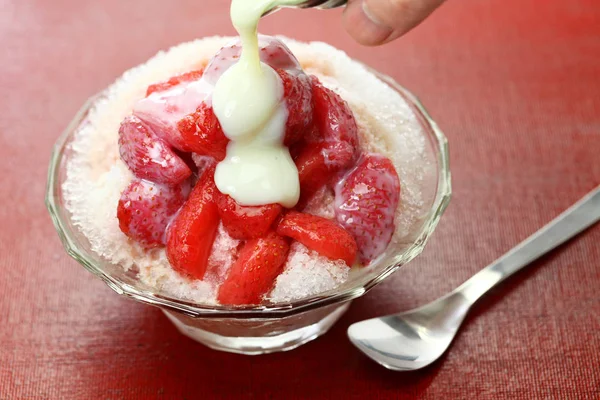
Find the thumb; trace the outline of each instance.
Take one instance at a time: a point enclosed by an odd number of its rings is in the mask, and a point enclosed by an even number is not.
[[[373,46],[384,44],[397,38],[416,26],[435,10],[444,0],[350,0],[344,12],[343,22],[346,29],[353,38],[361,44]]]

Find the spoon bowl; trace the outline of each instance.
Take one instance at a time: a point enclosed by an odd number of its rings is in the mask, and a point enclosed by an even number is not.
[[[581,200],[506,254],[479,272],[454,291],[422,307],[399,314],[366,320],[351,325],[348,330],[348,335],[352,343],[367,356],[388,369],[405,371],[423,368],[440,358],[449,347],[471,306],[482,296],[499,283],[528,264],[580,233],[600,220],[600,186]]]
[[[454,293],[425,306],[400,314],[366,320],[349,326],[348,333],[351,342],[364,353],[372,359],[389,369],[396,370],[416,370],[427,366],[435,361],[447,350],[456,334],[470,307],[465,298],[458,293]]]

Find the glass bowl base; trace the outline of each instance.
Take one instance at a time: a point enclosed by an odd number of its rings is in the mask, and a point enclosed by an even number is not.
[[[326,333],[339,319],[349,307],[350,301],[340,306],[336,304],[326,315],[322,315],[322,308],[319,316],[313,312],[303,313],[305,318],[293,321],[289,324],[280,324],[284,319],[277,319],[275,323],[271,323],[267,320],[255,319],[256,327],[265,327],[265,329],[256,329],[257,336],[242,336],[230,335],[235,332],[235,328],[228,332],[217,332],[198,327],[213,325],[211,319],[193,319],[181,314],[163,310],[165,314],[181,333],[202,344],[216,350],[248,355],[255,355],[292,350]],[[310,324],[298,327],[298,323],[304,320]],[[316,322],[314,317],[321,317]]]

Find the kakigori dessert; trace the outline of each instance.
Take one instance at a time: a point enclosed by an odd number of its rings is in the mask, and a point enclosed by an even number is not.
[[[287,302],[336,288],[346,282],[354,269],[369,268],[381,255],[403,240],[424,212],[421,190],[426,141],[417,119],[401,95],[342,52],[323,43],[303,43],[279,37],[256,36],[257,22],[274,1],[232,0],[232,18],[241,38],[212,37],[181,44],[128,71],[101,96],[76,134],[63,191],[72,220],[89,240],[93,250],[110,262],[135,271],[142,282],[172,296],[204,304],[240,305]]]

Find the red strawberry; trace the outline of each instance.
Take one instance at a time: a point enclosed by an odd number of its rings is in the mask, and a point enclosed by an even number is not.
[[[280,68],[277,72],[281,79],[284,89],[284,98],[288,112],[284,145],[290,146],[299,141],[310,128],[312,123],[313,113],[311,83],[310,79],[305,73],[297,74],[291,74]]]
[[[182,139],[182,144],[183,150],[193,152],[202,155],[207,155],[213,157],[219,161],[224,160],[226,153],[226,148],[229,140],[224,134],[220,124],[212,108],[204,103],[202,103],[195,112],[185,117],[178,122],[178,129]]]
[[[342,259],[350,268],[356,259],[357,249],[357,245],[352,236],[335,222],[322,217],[293,211],[289,211],[283,218],[278,225],[276,232],[283,236],[287,236],[293,238],[307,247],[330,259],[335,260]]]
[[[336,195],[335,201],[337,221],[349,232],[353,235],[358,245],[360,259],[363,264],[367,264],[384,252],[391,239],[395,229],[394,222],[395,213],[400,199],[400,184],[398,176],[393,164],[388,158],[375,154],[365,154],[359,160],[357,166],[353,169],[337,184],[335,189]]]
[[[353,159],[358,149],[358,128],[353,114],[347,103],[335,92],[323,86],[316,77],[312,76],[312,93],[314,109],[314,122],[320,137],[313,138],[313,141],[323,141],[337,144],[340,142],[347,143],[354,152]],[[349,166],[340,164],[341,168]]]
[[[167,256],[172,267],[177,271],[196,279],[202,279],[206,271],[208,260],[216,234],[219,223],[219,219],[215,196],[218,192],[214,182],[214,165],[205,171],[169,228],[167,236]]]
[[[118,204],[117,215],[121,231],[132,239],[149,248],[165,244],[165,231],[174,214],[178,211],[184,202],[189,190],[189,184],[173,186],[162,185],[143,180],[134,179],[123,192]]]
[[[190,169],[182,159],[176,154],[160,139],[155,135],[144,125],[140,119],[134,116],[129,116],[122,122],[119,132],[119,148],[121,159],[127,164],[129,168],[137,177],[159,183],[169,184],[173,185],[181,182],[188,178],[192,173]]]
[[[264,236],[269,230],[274,221],[280,214],[282,210],[282,206],[278,204],[272,204],[260,206],[241,206],[232,198],[228,195],[221,195],[218,201],[219,213],[223,222],[224,226],[231,237],[242,240],[252,239]]]
[[[196,70],[172,77],[167,81],[154,84],[151,85],[147,88],[146,97],[155,92],[161,92],[172,88],[182,83],[187,82],[195,81],[200,79],[203,74],[203,70]]]
[[[261,297],[271,289],[276,278],[281,272],[289,251],[288,241],[274,232],[270,232],[265,237],[251,240],[243,246],[235,263],[231,266],[227,278],[219,288],[217,299],[221,304],[232,305],[257,304],[261,302]]]

